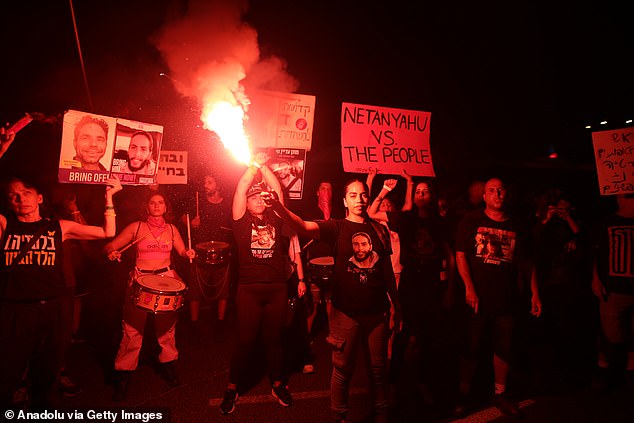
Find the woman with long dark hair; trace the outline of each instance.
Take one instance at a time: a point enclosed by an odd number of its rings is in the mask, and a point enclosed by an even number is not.
[[[292,274],[291,262],[288,255],[289,245],[282,240],[282,220],[265,202],[265,196],[271,195],[283,198],[281,185],[276,177],[266,164],[268,157],[263,153],[258,153],[253,164],[247,169],[238,182],[235,192],[232,206],[233,230],[238,258],[238,287],[236,299],[237,322],[236,335],[237,341],[231,362],[229,380],[220,409],[221,414],[226,415],[233,413],[238,397],[239,383],[244,381],[248,375],[251,353],[261,332],[264,343],[272,388],[271,394],[281,406],[287,407],[293,405],[293,400],[284,381],[284,364],[282,332],[286,319],[288,304],[288,282]],[[301,280],[298,284],[298,296],[304,296],[306,289],[305,284]],[[261,183],[254,183],[258,174],[264,179]]]
[[[430,181],[424,180],[415,184],[411,177],[404,173],[407,183],[406,201],[402,211],[380,211],[380,202],[397,183],[396,179],[386,180],[383,189],[373,201],[368,212],[371,217],[388,224],[390,230],[397,232],[401,243],[401,262],[403,266],[398,291],[403,310],[403,330],[395,336],[393,344],[389,377],[391,385],[395,386],[403,366],[406,349],[410,336],[414,336],[418,346],[419,358],[418,375],[420,394],[427,405],[434,403],[433,387],[439,382],[443,353],[440,347],[444,331],[443,323],[447,320],[443,309],[450,281],[455,269],[455,261],[449,242],[448,231],[438,211],[438,203],[433,186]]]
[[[156,313],[154,323],[158,342],[161,349],[159,360],[162,365],[166,380],[172,387],[179,383],[175,367],[178,356],[175,339],[175,328],[177,320],[177,310],[182,304],[182,297],[185,286],[180,280],[173,267],[172,252],[176,251],[183,258],[194,259],[195,250],[187,249],[176,227],[166,221],[165,216],[168,211],[168,202],[165,195],[156,191],[147,198],[147,218],[129,225],[114,239],[104,247],[110,260],[119,260],[123,249],[134,245],[136,253],[135,266],[130,275],[127,298],[123,309],[122,338],[115,360],[115,368],[116,374],[113,401],[121,401],[126,397],[131,373],[136,369],[143,340],[143,335],[147,316],[150,311]],[[159,291],[173,294],[155,294]]]
[[[332,286],[332,309],[329,318],[330,333],[327,340],[333,349],[332,359],[333,369],[331,380],[331,407],[335,421],[345,421],[347,416],[350,381],[354,370],[357,351],[361,346],[370,370],[369,378],[374,396],[373,400],[376,421],[385,421],[387,417],[387,392],[386,388],[387,348],[391,324],[400,326],[400,307],[396,294],[396,286],[390,258],[391,250],[389,236],[385,227],[368,217],[367,212],[369,190],[365,183],[356,178],[345,184],[343,203],[347,211],[347,218],[316,222],[303,220],[274,199],[269,199],[274,209],[301,234],[331,242],[334,246],[334,276]],[[390,304],[395,309],[390,322]]]

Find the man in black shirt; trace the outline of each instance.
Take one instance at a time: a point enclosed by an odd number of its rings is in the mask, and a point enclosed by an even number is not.
[[[510,352],[517,312],[521,309],[521,296],[519,280],[523,274],[522,269],[530,268],[531,312],[535,317],[541,315],[541,306],[533,264],[528,253],[527,236],[516,219],[506,212],[507,192],[501,179],[493,178],[486,182],[484,195],[485,209],[472,212],[463,218],[457,231],[456,264],[465,286],[466,303],[472,309],[468,316],[468,342],[467,353],[461,363],[460,380],[460,402],[454,410],[454,414],[461,415],[467,411],[466,398],[469,393],[472,380],[477,363],[477,356],[485,339],[491,339],[494,355],[493,360],[495,392],[491,402],[503,412],[516,416],[520,415],[518,406],[506,396],[506,387],[510,366]]]

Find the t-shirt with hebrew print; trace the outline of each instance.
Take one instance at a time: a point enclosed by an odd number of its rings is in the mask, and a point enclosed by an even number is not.
[[[609,293],[617,293],[629,295],[634,295],[634,219],[615,214],[611,214],[602,219],[597,225],[593,233],[593,243],[596,253],[598,275]]]

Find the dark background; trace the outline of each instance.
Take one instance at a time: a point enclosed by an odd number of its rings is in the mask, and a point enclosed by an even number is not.
[[[556,184],[576,194],[579,202],[598,202],[590,131],[624,127],[634,114],[632,69],[634,60],[631,23],[623,2],[563,1],[466,2],[424,1],[394,1],[386,2],[252,0],[243,19],[257,30],[262,56],[276,55],[288,61],[288,72],[299,81],[299,93],[317,96],[312,152],[308,153],[305,197],[313,198],[311,188],[321,176],[343,180],[339,141],[341,101],[432,112],[431,144],[438,183],[450,197],[457,198],[471,179],[497,174],[513,181],[522,192]],[[199,104],[176,93],[169,79],[159,76],[168,69],[150,40],[169,18],[187,11],[188,1],[147,0],[73,1],[93,107],[85,90],[68,1],[6,2],[1,6],[0,43],[2,55],[0,119],[11,123],[28,111],[59,117],[67,108],[165,125],[163,149],[185,149],[191,152],[193,177],[209,169],[217,172],[229,192],[243,169],[226,155],[220,143],[199,126]],[[22,131],[0,164],[2,177],[30,172],[49,184],[56,179],[62,120],[58,124],[35,122]],[[558,159],[547,159],[552,152],[558,153]]]

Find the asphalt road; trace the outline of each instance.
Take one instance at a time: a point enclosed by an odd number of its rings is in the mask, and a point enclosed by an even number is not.
[[[70,398],[59,395],[60,410],[88,410],[139,411],[168,410],[171,422],[297,422],[306,423],[331,421],[329,406],[330,355],[325,340],[326,326],[323,320],[314,342],[316,372],[312,374],[293,373],[289,381],[289,389],[295,398],[295,404],[287,409],[281,406],[270,396],[270,385],[260,363],[261,351],[254,353],[253,386],[241,394],[234,414],[222,417],[218,407],[228,379],[233,319],[228,319],[224,338],[219,337],[213,327],[212,309],[204,309],[201,319],[207,328],[201,339],[196,338],[186,319],[187,312],[182,312],[177,331],[177,340],[180,352],[178,367],[181,384],[176,387],[169,387],[162,378],[155,364],[157,347],[148,327],[139,367],[133,376],[127,399],[119,403],[112,402],[112,362],[118,334],[116,311],[97,317],[88,315],[87,324],[93,325],[86,342],[72,345],[69,355],[68,371],[83,389],[79,395]],[[524,392],[517,397],[521,404],[525,422],[629,422],[634,420],[634,390],[632,382],[620,391],[599,395],[592,391],[587,382],[546,393]],[[392,421],[453,421],[448,415],[448,401],[432,414],[418,396],[413,371],[407,371],[398,386],[398,404],[393,413]],[[366,389],[366,378],[361,358],[353,379],[349,420],[355,422],[371,422],[371,402]],[[484,404],[463,422],[511,421],[497,410]],[[412,361],[412,351],[408,350],[407,360]]]

